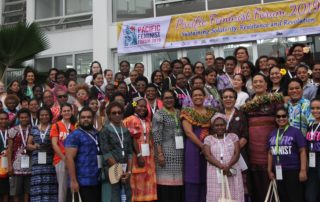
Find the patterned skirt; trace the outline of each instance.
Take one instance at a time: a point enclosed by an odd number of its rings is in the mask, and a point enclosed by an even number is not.
[[[30,186],[30,201],[35,202],[54,202],[58,201],[58,186],[56,177],[56,173],[54,168],[53,165],[32,165],[32,172]]]

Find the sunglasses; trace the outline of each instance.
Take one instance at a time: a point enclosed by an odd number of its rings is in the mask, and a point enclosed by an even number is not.
[[[69,96],[65,94],[66,95],[59,95],[56,97],[61,98],[67,98]]]
[[[276,115],[276,118],[280,119],[281,118],[287,118],[287,115]]]

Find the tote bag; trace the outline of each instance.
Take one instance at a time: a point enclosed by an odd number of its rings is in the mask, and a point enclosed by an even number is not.
[[[218,201],[219,202],[236,202],[236,200],[232,200],[229,186],[227,176],[222,174],[224,173],[221,170],[221,174],[222,178],[221,180],[222,192],[221,196]]]
[[[276,181],[274,178],[272,181],[271,179],[269,186],[267,194],[265,199],[264,202],[271,202],[273,201],[272,199],[274,198],[274,202],[280,202],[280,200],[278,194],[277,188]]]

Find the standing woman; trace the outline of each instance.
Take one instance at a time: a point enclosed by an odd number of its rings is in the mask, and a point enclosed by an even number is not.
[[[295,57],[298,63],[299,64],[307,65],[310,69],[313,65],[312,56],[310,49],[310,47],[308,47],[304,44],[299,43],[293,44],[292,48],[291,46],[288,53],[290,55],[296,56]]]
[[[317,86],[316,86],[312,83],[309,82],[309,78],[308,67],[307,67],[304,65],[299,65],[296,69],[296,77],[300,79],[303,83],[303,97],[309,100],[311,100],[314,98],[315,98],[317,91]]]
[[[305,192],[306,200],[308,202],[318,202],[320,199],[319,186],[320,188],[320,130],[319,126],[320,122],[320,99],[318,98],[317,98],[311,101],[311,110],[312,114],[315,119],[315,121],[311,123],[306,136],[306,138],[309,152],[308,157],[309,155],[309,160],[308,165],[309,163],[308,174],[308,180],[306,184],[306,194]]]
[[[59,202],[65,202],[67,193],[67,173],[65,161],[65,153],[64,142],[66,138],[75,128],[75,120],[72,114],[72,105],[66,103],[61,106],[61,113],[60,120],[52,125],[50,132],[50,136],[54,153],[53,164],[55,167],[59,188],[58,191],[58,196]]]
[[[148,84],[146,90],[146,95],[145,95],[147,102],[147,108],[148,112],[147,119],[151,121],[155,113],[159,110],[163,108],[163,105],[162,100],[157,98],[156,87],[152,84]]]
[[[270,89],[269,89],[271,93],[277,92],[278,93],[284,93],[285,91],[285,86],[283,78],[283,75],[280,73],[282,72],[281,68],[277,66],[274,66],[269,69],[270,82],[271,81],[270,85]]]
[[[202,76],[203,78],[204,74],[205,68],[203,63],[199,61],[197,61],[194,65],[193,67],[191,66],[193,68],[194,75],[197,76]]]
[[[200,88],[194,88],[191,93],[192,102],[194,106],[191,108],[186,108],[181,111],[181,115],[182,125],[187,138],[185,145],[185,163],[184,167],[185,195],[185,202],[204,202],[206,199],[206,161],[204,157],[201,153],[204,145],[203,143],[204,139],[208,134],[209,129],[210,125],[210,120],[215,112],[212,108],[204,107],[205,91]]]
[[[20,82],[18,80],[14,80],[8,85],[7,90],[7,95],[12,94],[13,94],[19,97],[21,97],[24,95],[21,93]]]
[[[85,78],[85,83],[90,87],[91,87],[91,83],[93,79],[93,75],[97,73],[103,74],[101,64],[97,61],[93,61],[90,66],[90,71],[89,75]]]
[[[77,88],[77,82],[74,80],[69,80],[67,83],[67,90],[68,96],[68,100],[67,102],[71,104],[75,104],[76,100]]]
[[[234,57],[236,58],[237,62],[236,67],[234,71],[235,74],[241,73],[241,67],[243,63],[249,61],[249,56],[248,49],[246,47],[240,46],[241,47],[237,47],[234,51]]]
[[[7,155],[8,135],[8,114],[5,112],[0,110],[0,133],[1,137],[0,142],[0,163],[1,161],[0,168],[1,172],[0,181],[0,201],[3,202],[9,202],[10,185],[9,186],[8,166],[2,166],[2,162],[8,159]]]
[[[31,114],[30,120],[32,128],[33,126],[37,126],[39,121],[37,114],[40,108],[38,101],[35,99],[31,99],[29,102],[29,110]]]
[[[236,134],[232,133],[227,133],[226,129],[227,121],[226,116],[220,113],[216,113],[211,120],[211,124],[210,135],[207,136],[204,141],[205,145],[203,149],[206,160],[208,161],[207,166],[207,202],[217,202],[222,196],[222,190],[220,179],[221,181],[225,174],[229,187],[232,201],[244,202],[244,191],[242,179],[240,166],[238,162],[239,158],[240,150],[239,140]]]
[[[89,98],[88,106],[93,112],[94,113],[93,122],[93,127],[98,131],[100,131],[102,127],[104,116],[105,118],[104,111],[105,110],[103,110],[105,106],[101,106],[99,105],[99,101],[95,98],[91,98],[90,100]],[[102,109],[102,110],[99,109],[103,108]]]
[[[216,102],[216,107],[220,109],[222,109],[222,104],[221,97],[218,91],[216,86],[217,76],[217,72],[215,69],[211,68],[207,68],[205,71],[205,85],[204,89],[206,93],[207,96],[212,96],[215,104]]]
[[[269,180],[267,170],[267,157],[268,153],[266,145],[267,145],[267,139],[272,130],[276,127],[275,124],[275,117],[276,109],[283,104],[283,98],[282,94],[275,93],[273,94],[267,94],[267,79],[263,74],[257,73],[253,78],[253,88],[255,92],[254,97],[250,100],[245,103],[240,109],[246,113],[248,118],[249,128],[249,145],[250,167],[252,179],[253,193],[252,201],[263,201],[266,195],[269,184]]]
[[[102,130],[99,135],[99,143],[101,146],[101,151],[104,158],[103,165],[104,167],[102,175],[105,175],[106,179],[102,181],[102,202],[119,201],[121,189],[124,188],[126,195],[126,201],[131,202],[131,196],[130,179],[132,167],[132,155],[133,157],[132,139],[130,133],[127,128],[123,127],[122,120],[123,120],[124,110],[123,105],[117,102],[111,102],[108,106],[107,111],[107,115],[109,118],[109,122]],[[111,185],[107,178],[109,168],[117,163],[125,164],[127,168],[124,172],[119,183],[113,184]]]
[[[184,65],[183,68],[183,73],[185,76],[188,82],[189,83],[193,76],[193,69],[191,64],[188,63]]]
[[[104,80],[103,75],[102,73],[94,73],[92,77],[92,81],[91,83],[92,87],[90,89],[90,96],[91,98],[95,98],[99,100],[100,102],[104,101],[105,97],[105,93],[103,88],[102,90],[101,88],[103,85]]]
[[[151,78],[151,80],[152,84],[156,87],[157,91],[157,97],[161,97],[162,91],[162,87],[163,79],[164,79],[161,71],[160,70],[156,70],[152,73]]]
[[[53,150],[51,145],[50,134],[52,116],[53,118],[50,108],[44,107],[38,110],[37,114],[37,118],[40,124],[32,126],[32,128],[28,140],[27,149],[32,152],[31,172],[30,189],[30,201],[35,202],[56,202],[58,199],[58,188],[55,169],[52,164],[53,154]]]
[[[300,130],[293,127],[289,125],[288,118],[288,114],[286,108],[279,108],[276,112],[276,122],[279,127],[271,132],[268,142],[268,174],[270,180],[276,180],[279,197],[281,202],[304,202],[304,195],[303,191],[304,189],[303,182],[307,180],[307,164],[306,145],[306,141],[303,135]],[[280,168],[282,172],[282,176],[278,175],[277,170]]]
[[[146,119],[148,111],[147,110],[147,103],[145,99],[141,97],[137,97],[133,99],[132,104],[134,108],[134,114],[126,118],[123,122],[126,128],[128,128],[133,139],[134,152],[133,157],[132,174],[130,182],[132,191],[132,201],[152,201],[157,200],[157,194],[156,175],[155,170],[154,151],[154,147],[153,138],[151,135],[151,122]]]
[[[245,76],[246,80],[246,84],[247,90],[250,96],[253,95],[254,91],[253,92],[252,81],[252,77],[256,74],[256,70],[253,64],[249,61],[245,62],[244,62],[241,67],[241,71],[244,76]]]
[[[233,85],[234,89],[237,93],[237,97],[235,107],[239,109],[246,101],[249,97],[248,92],[247,94],[247,89],[245,85],[246,83],[245,76],[241,74],[236,74],[233,79]]]
[[[172,71],[171,64],[171,62],[167,60],[165,60],[160,64],[160,68],[159,68],[163,75],[163,79],[164,79],[168,78]]]
[[[162,100],[164,104],[164,108],[155,113],[153,119],[152,126],[152,133],[154,137],[155,147],[155,156],[157,160],[156,166],[157,180],[158,202],[184,202],[183,170],[184,154],[184,149],[183,132],[181,127],[180,116],[180,111],[174,108],[175,102],[175,95],[173,91],[168,90],[163,93]]]
[[[24,79],[22,80],[21,85],[23,95],[29,97],[29,99],[32,99],[33,97],[33,93],[32,89],[35,84],[36,76],[36,75],[35,71],[31,68],[27,68],[24,72]]]
[[[48,77],[46,80],[45,86],[45,90],[50,90],[54,88],[56,83],[56,74],[57,74],[59,70],[55,68],[51,68],[48,73],[49,76]]]

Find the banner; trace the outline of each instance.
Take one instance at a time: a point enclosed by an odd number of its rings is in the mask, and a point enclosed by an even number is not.
[[[177,48],[229,43],[281,37],[286,37],[315,34],[320,33],[320,0],[293,0],[284,2],[254,5],[250,6],[230,8],[220,10],[185,14],[181,15],[152,18],[118,23],[118,53],[128,53]]]

